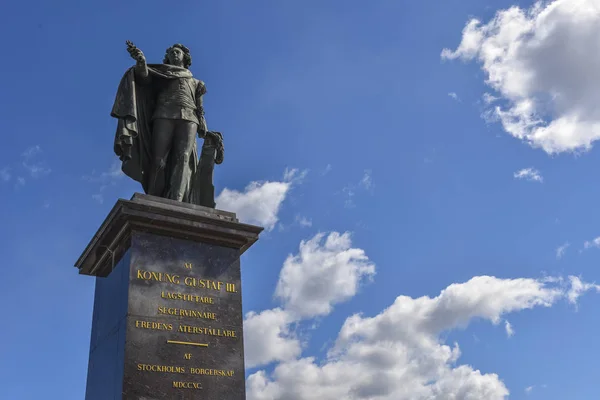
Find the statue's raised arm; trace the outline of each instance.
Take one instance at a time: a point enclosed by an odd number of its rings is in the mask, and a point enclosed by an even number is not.
[[[137,75],[141,78],[144,79],[148,77],[149,73],[145,57],[142,51],[138,48],[130,41],[126,41],[127,49],[128,52],[133,59],[136,60],[136,66],[135,70]]]

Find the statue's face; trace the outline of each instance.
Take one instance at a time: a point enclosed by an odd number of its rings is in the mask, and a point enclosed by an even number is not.
[[[182,50],[178,48],[171,48],[168,53],[169,64],[182,67],[183,66],[184,58],[184,54]]]

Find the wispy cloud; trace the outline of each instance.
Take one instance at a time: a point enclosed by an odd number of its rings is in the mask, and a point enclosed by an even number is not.
[[[6,182],[10,181],[11,178],[10,169],[9,167],[5,167],[2,169],[0,169],[0,181]]]
[[[449,91],[448,96],[451,98],[459,102],[461,101],[458,95],[456,95],[458,94],[454,92],[450,92]]]
[[[592,282],[590,283],[582,281],[580,277],[574,276],[569,276],[570,287],[567,293],[567,297],[568,301],[572,304],[577,305],[577,301],[580,296],[585,293],[591,290],[598,292],[600,292],[600,286]]]
[[[543,182],[543,178],[539,171],[537,169],[531,168],[524,168],[514,173],[514,178],[516,179],[520,179],[530,181],[538,182],[542,183]]]
[[[499,100],[499,98],[494,96],[489,93],[484,93],[482,97],[483,100],[486,105],[488,105],[498,100]]]
[[[355,193],[353,189],[350,188],[352,187],[347,186],[342,189],[342,190],[346,196],[346,198],[344,204],[346,208],[351,208],[355,207],[354,199]]]
[[[373,182],[371,174],[371,170],[365,170],[362,178],[359,185],[368,190],[373,188]]]
[[[327,164],[326,166],[321,173],[321,175],[325,175],[329,173],[332,169],[332,165],[331,164]]]
[[[119,160],[115,160],[106,172],[97,173],[94,169],[91,174],[82,176],[82,179],[91,183],[97,184],[97,192],[91,195],[92,199],[102,205],[104,201],[104,192],[108,187],[115,186],[120,179],[125,176],[121,169],[121,163]]]
[[[311,227],[312,225],[312,221],[306,217],[297,215],[295,219],[295,220],[300,226],[307,227]]]
[[[303,179],[304,180],[308,173],[308,169],[302,170],[295,168],[286,168],[284,172],[284,176],[283,178],[284,182],[287,182],[297,184],[302,183]]]
[[[121,167],[121,163],[122,162],[118,161],[113,162],[113,163],[108,171],[102,173],[101,176],[111,178],[119,178],[124,176],[124,174],[122,171]]]
[[[35,145],[28,148],[22,153],[22,157],[28,160],[41,153],[42,151],[41,147],[39,145]]]
[[[511,324],[508,320],[505,320],[505,330],[508,338],[512,337],[515,333],[514,330]]]
[[[570,245],[571,244],[567,242],[557,248],[556,251],[556,258],[559,259],[560,259],[565,255],[566,251]]]
[[[115,160],[107,170],[103,172],[99,173],[95,170],[92,170],[91,174],[82,176],[82,179],[89,182],[104,184],[110,184],[116,180],[120,178],[125,176],[121,170],[121,163],[119,160]]]
[[[32,178],[39,178],[43,176],[48,175],[51,171],[51,169],[45,166],[44,163],[36,160],[38,155],[42,153],[42,149],[39,145],[35,145],[25,150],[22,154],[23,160],[22,164]]]
[[[38,163],[31,164],[24,162],[23,165],[24,167],[29,173],[32,178],[38,178],[47,175],[51,172],[51,169],[43,166],[42,164]]]
[[[372,176],[372,171],[369,169],[365,169],[363,175],[358,183],[346,185],[342,190],[345,196],[345,208],[352,208],[356,206],[354,199],[357,191],[361,190],[372,191],[374,187]]]
[[[593,247],[600,247],[600,237],[597,237],[589,241],[585,241],[584,244],[584,249],[589,249]]]
[[[525,388],[525,393],[530,394],[532,391],[534,387],[535,386],[529,386]]]

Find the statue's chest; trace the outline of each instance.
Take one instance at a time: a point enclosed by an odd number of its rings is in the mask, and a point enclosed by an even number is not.
[[[193,99],[196,87],[196,83],[193,79],[189,78],[178,78],[174,79],[166,80],[164,84],[159,92],[158,99],[160,101],[166,101],[185,98]]]

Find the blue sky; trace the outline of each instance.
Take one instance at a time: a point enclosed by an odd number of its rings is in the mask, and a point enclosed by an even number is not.
[[[0,378],[5,399],[80,399],[84,396],[93,301],[93,278],[78,276],[73,264],[118,197],[128,198],[141,187],[119,174],[112,149],[115,121],[109,115],[119,79],[132,62],[125,50],[125,40],[133,40],[151,62],[160,62],[166,48],[179,41],[192,50],[194,75],[206,83],[205,110],[209,128],[224,133],[226,156],[214,175],[219,208],[236,211],[243,220],[268,227],[258,243],[242,258],[249,399],[449,399],[597,399],[598,299],[600,215],[594,212],[600,198],[597,176],[600,163],[594,143],[599,138],[600,22],[597,0],[549,1],[532,9],[533,2],[461,0],[407,2],[386,0],[333,2],[261,1],[182,1],[167,9],[164,1],[88,2],[12,2],[0,17],[0,38],[6,61],[0,65],[0,126],[4,143],[0,148],[0,236],[4,266],[0,273],[0,296],[4,310],[0,341]]]

